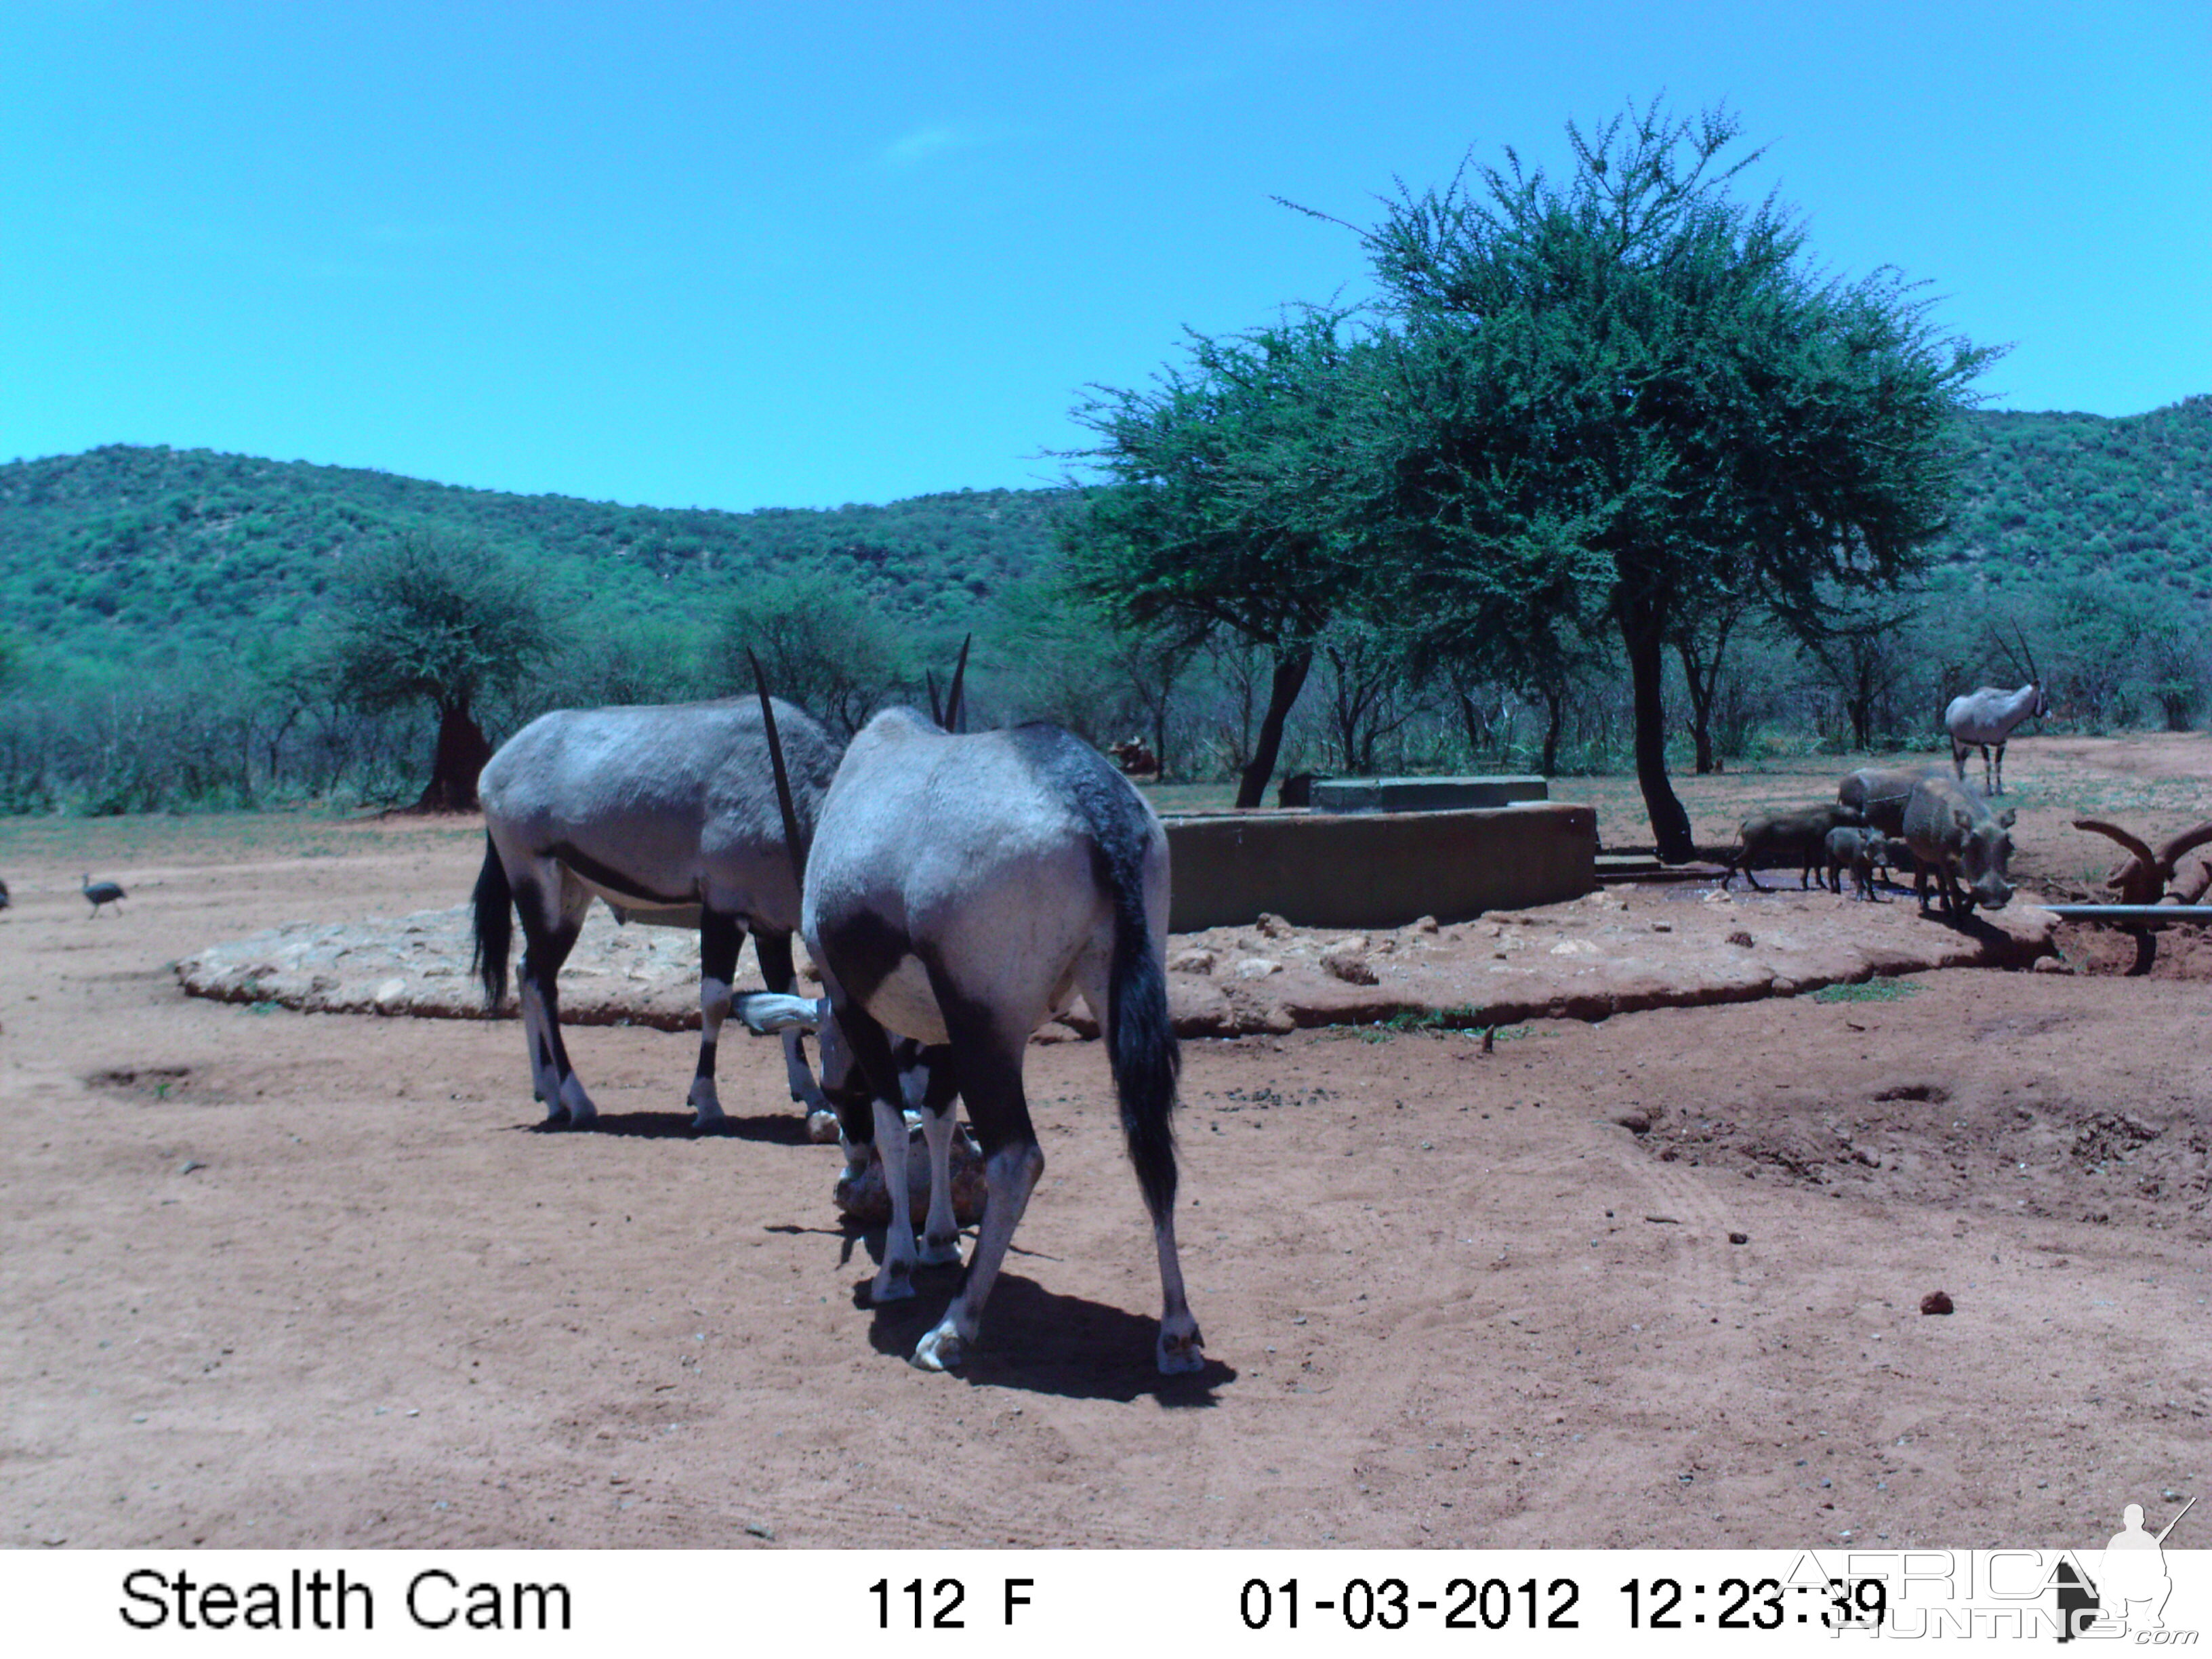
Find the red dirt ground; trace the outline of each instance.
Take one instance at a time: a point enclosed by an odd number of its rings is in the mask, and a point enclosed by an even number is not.
[[[681,1106],[695,1040],[644,1029],[582,1029],[571,1047],[606,1116],[599,1133],[540,1134],[514,1024],[274,1012],[184,998],[167,964],[200,947],[293,920],[406,914],[465,894],[482,842],[465,823],[340,824],[300,817],[0,824],[0,866],[16,901],[0,927],[0,1535],[16,1546],[1257,1546],[2003,1544],[2102,1538],[2122,1504],[2200,1486],[2205,1467],[2208,1139],[2212,1079],[2203,948],[2171,935],[2151,979],[2118,977],[2132,945],[2063,936],[2077,975],[1954,969],[1896,981],[1889,1000],[1792,999],[1528,1024],[1498,1039],[1333,1029],[1185,1043],[1182,1239],[1211,1364],[1200,1378],[1164,1384],[1150,1368],[1158,1285],[1095,1043],[1036,1045],[1028,1078],[1049,1165],[965,1372],[923,1374],[902,1358],[951,1290],[949,1275],[880,1316],[865,1305],[871,1241],[842,1234],[829,1201],[837,1153],[805,1142],[772,1045],[725,1045],[731,1136],[692,1139]],[[2194,738],[2022,741],[2008,753],[2026,869],[2051,890],[2087,895],[2112,855],[2063,823],[2086,811],[2162,832],[2207,814],[2212,744]],[[1820,799],[1833,761],[1684,784],[1702,840],[1753,805]],[[76,882],[86,866],[133,890],[121,913],[88,921]],[[1620,784],[1592,780],[1610,844],[1636,839]]]

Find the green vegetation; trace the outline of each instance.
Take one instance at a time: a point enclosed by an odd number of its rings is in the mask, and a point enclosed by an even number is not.
[[[1671,647],[1697,719],[1699,763],[1711,765],[1710,720],[1729,635],[1754,605],[1800,639],[1824,638],[1840,596],[1895,589],[1921,569],[1950,499],[1957,457],[1948,433],[1990,350],[1936,333],[1907,283],[1890,270],[1846,284],[1814,269],[1799,226],[1773,204],[1737,204],[1729,185],[1756,154],[1723,164],[1739,129],[1725,113],[1677,120],[1655,102],[1586,134],[1570,123],[1572,178],[1486,167],[1419,197],[1403,190],[1363,239],[1384,296],[1374,327],[1351,334],[1339,314],[1314,310],[1232,342],[1194,337],[1190,368],[1080,411],[1103,443],[1093,458],[1112,479],[1071,522],[1070,555],[1083,589],[1140,623],[1173,616],[1205,632],[1224,628],[1273,656],[1272,696],[1238,805],[1258,805],[1282,730],[1318,648],[1337,670],[1339,749],[1357,765],[1368,757],[1359,733],[1385,683],[1437,662],[1523,686],[1565,678],[1581,642],[1617,641],[1632,693],[1636,766],[1662,857],[1692,856],[1689,820],[1669,784],[1666,714]]]
[[[1286,773],[1636,770],[1662,847],[1684,850],[1668,769],[1940,744],[1944,702],[1974,686],[2023,684],[2026,641],[2056,709],[2044,729],[2186,728],[2204,717],[2212,665],[2212,395],[2127,419],[1965,410],[1963,383],[1987,354],[1932,333],[1912,293],[1887,276],[1850,285],[1808,276],[1793,222],[1727,198],[1727,118],[1676,123],[1652,108],[1582,137],[1571,179],[1478,168],[1449,189],[1390,200],[1364,240],[1386,301],[1368,314],[1291,307],[1277,325],[1192,345],[1146,392],[1103,391],[1077,412],[1098,441],[1068,489],[936,494],[884,506],[738,513],[644,507],[453,488],[380,472],[125,446],[0,468],[0,812],[111,814],[299,802],[452,802],[467,760],[544,708],[725,696],[744,689],[744,652],[757,650],[778,688],[845,731],[889,700],[917,702],[972,630],[971,706],[979,724],[1050,718],[1098,744],[1139,737],[1184,793],[1231,777],[1247,805]],[[447,549],[428,562],[529,602],[471,647],[469,675],[398,674],[457,639],[430,611],[380,609],[351,574],[403,558],[407,547]]]
[[[1823,1003],[1862,1003],[1899,1000],[1917,994],[1920,988],[1916,983],[1899,978],[1875,977],[1862,982],[1834,984],[1821,988],[1812,994],[1813,1000]]]

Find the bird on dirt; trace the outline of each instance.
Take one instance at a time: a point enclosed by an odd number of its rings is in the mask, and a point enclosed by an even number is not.
[[[102,905],[118,902],[126,896],[125,890],[114,882],[104,881],[95,884],[87,873],[81,877],[82,895],[93,904],[92,917],[96,918]]]

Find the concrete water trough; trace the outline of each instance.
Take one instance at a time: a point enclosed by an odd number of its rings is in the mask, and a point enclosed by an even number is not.
[[[1249,923],[1268,913],[1304,927],[1395,928],[1429,915],[1445,922],[1492,910],[1525,908],[1575,898],[1595,889],[1597,836],[1594,808],[1547,801],[1541,778],[1317,780],[1312,808],[1164,816],[1173,868],[1172,930],[1179,933]],[[1327,811],[1324,797],[1354,804]]]

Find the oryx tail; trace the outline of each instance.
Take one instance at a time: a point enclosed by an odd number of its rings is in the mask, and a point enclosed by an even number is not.
[[[1151,824],[1112,793],[1121,781],[1101,767],[1076,777],[1075,799],[1090,831],[1093,878],[1114,913],[1114,934],[1109,964],[1108,1008],[1100,1012],[1128,1152],[1150,1212],[1156,1220],[1170,1212],[1178,1183],[1172,1124],[1180,1060],[1160,955],[1164,941],[1154,939],[1146,906],[1145,872]]]
[[[513,892],[497,849],[488,832],[486,857],[473,892],[474,944],[471,971],[482,983],[488,1008],[496,1010],[507,996],[514,923]]]

